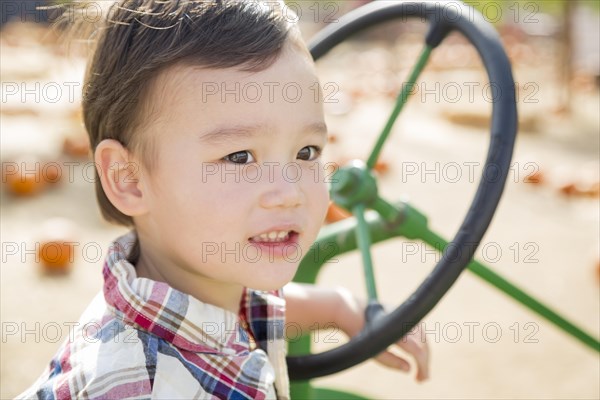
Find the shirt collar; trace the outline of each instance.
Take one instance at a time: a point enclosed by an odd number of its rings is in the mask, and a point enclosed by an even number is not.
[[[110,246],[103,268],[104,284],[104,296],[107,304],[116,317],[138,329],[143,329],[171,343],[177,347],[190,351],[226,354],[233,355],[249,351],[249,339],[240,322],[239,316],[227,310],[200,301],[192,296],[172,288],[166,283],[137,277],[136,268],[126,259],[138,237],[134,230],[115,240]]]

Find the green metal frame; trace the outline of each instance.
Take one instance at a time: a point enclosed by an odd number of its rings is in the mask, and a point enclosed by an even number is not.
[[[403,237],[409,239],[419,239],[438,250],[443,251],[448,244],[442,237],[429,229],[427,225],[427,218],[408,203],[401,202],[393,206],[397,213],[392,222],[384,218],[377,211],[367,211],[364,215],[367,227],[373,244],[397,237]],[[356,230],[359,225],[357,218],[352,217],[323,227],[315,244],[302,261],[294,282],[315,283],[321,267],[338,255],[358,249]],[[476,260],[472,260],[467,269],[485,281],[544,318],[562,330],[592,349],[600,352],[600,342],[582,329],[528,294],[517,286]],[[320,389],[312,387],[309,381],[292,382],[292,399],[322,399]],[[299,339],[289,343],[289,354],[294,355],[310,354],[311,346],[310,336],[306,335]],[[361,398],[345,393],[337,392],[337,397],[331,398]]]
[[[353,212],[354,217],[323,227],[315,244],[303,259],[293,281],[305,283],[315,283],[321,267],[335,256],[357,249],[361,250],[364,268],[366,288],[369,300],[377,301],[377,295],[370,252],[370,248],[372,244],[396,237],[402,237],[412,240],[420,240],[443,253],[449,243],[439,235],[428,228],[427,217],[405,201],[395,204],[388,203],[377,195],[376,179],[371,173],[383,146],[419,75],[424,68],[432,50],[429,46],[425,46],[407,82],[403,87],[391,115],[365,164],[357,161],[346,167],[340,169],[334,174],[331,184],[331,198],[338,204]],[[562,330],[592,349],[600,352],[600,342],[595,338],[482,263],[472,260],[466,268],[485,281],[544,318]],[[313,387],[309,381],[296,381],[291,384],[292,399],[325,399],[329,398],[362,399],[357,395]],[[301,355],[310,353],[311,341],[308,335],[289,344],[289,355]]]

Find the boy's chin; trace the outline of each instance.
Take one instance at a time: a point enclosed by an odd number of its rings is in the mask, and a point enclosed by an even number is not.
[[[263,279],[253,279],[253,282],[249,282],[247,286],[254,290],[267,291],[271,291],[278,290],[293,280],[297,270],[297,265],[293,268],[285,268],[285,270],[280,270],[273,272],[271,276],[266,277]]]

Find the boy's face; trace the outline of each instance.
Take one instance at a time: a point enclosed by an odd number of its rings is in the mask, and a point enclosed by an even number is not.
[[[142,174],[143,195],[149,211],[135,220],[142,244],[142,257],[149,257],[162,271],[171,284],[182,281],[174,286],[185,291],[187,285],[234,285],[266,290],[279,288],[291,280],[301,259],[310,249],[324,220],[329,200],[325,172],[318,152],[327,142],[321,94],[312,59],[289,42],[276,62],[269,68],[259,72],[241,72],[235,69],[203,69],[191,67],[173,68],[160,76],[154,87],[152,100],[156,106],[142,135],[153,141],[158,157],[151,172]],[[260,235],[272,231],[293,232],[279,244],[267,243]]]

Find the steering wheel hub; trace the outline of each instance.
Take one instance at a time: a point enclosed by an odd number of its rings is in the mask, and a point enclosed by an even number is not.
[[[351,211],[355,205],[362,204],[368,206],[376,200],[378,194],[377,189],[377,185],[375,177],[362,160],[354,159],[349,164],[338,169],[334,174],[331,181],[330,192],[331,199],[337,204]]]

